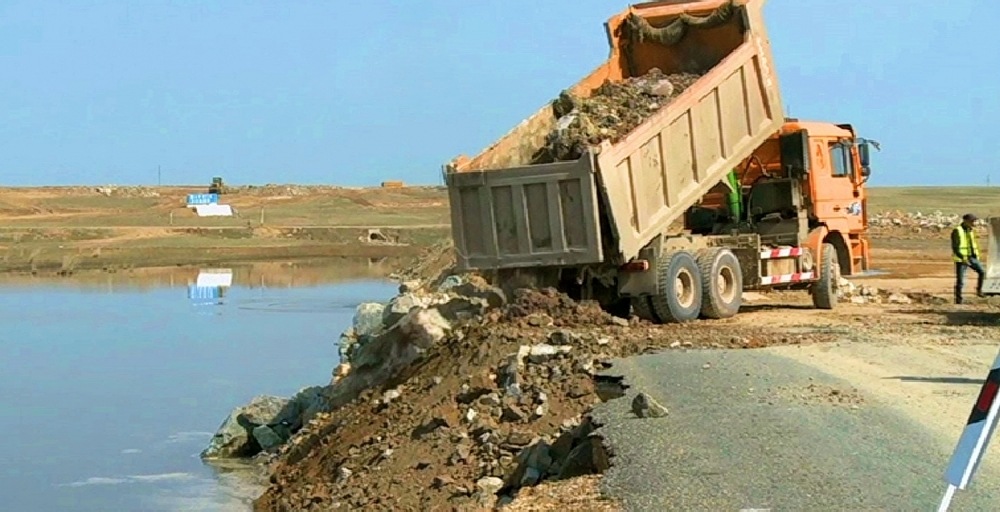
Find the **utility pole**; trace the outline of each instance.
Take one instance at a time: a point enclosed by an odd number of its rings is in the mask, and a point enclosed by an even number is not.
[[[161,167],[159,164],[157,170],[158,182],[158,186],[162,186],[161,171]]]

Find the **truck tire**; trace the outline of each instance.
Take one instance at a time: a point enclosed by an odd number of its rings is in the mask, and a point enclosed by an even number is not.
[[[743,287],[741,266],[738,259],[730,250],[721,248],[701,250],[697,255],[697,261],[701,272],[702,302],[701,313],[705,318],[716,319],[728,318],[737,315],[742,303],[742,291]]]
[[[840,276],[840,267],[835,247],[832,244],[824,243],[821,249],[822,253],[819,268],[820,275],[818,280],[811,287],[811,291],[814,307],[821,309],[833,309],[837,302]]]
[[[697,319],[700,313],[702,304],[702,291],[700,271],[696,261],[692,254],[686,251],[679,251],[671,254],[666,254],[661,257],[658,272],[658,293],[651,297],[650,302],[654,313],[661,323],[678,323],[691,321]]]
[[[650,301],[648,296],[632,297],[632,309],[636,316],[643,320],[655,323],[658,323],[658,319],[654,315],[651,308]]]

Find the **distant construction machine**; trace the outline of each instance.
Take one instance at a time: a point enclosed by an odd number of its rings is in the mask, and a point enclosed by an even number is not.
[[[208,193],[213,194],[223,194],[226,189],[222,177],[213,177],[212,182],[208,189]]]

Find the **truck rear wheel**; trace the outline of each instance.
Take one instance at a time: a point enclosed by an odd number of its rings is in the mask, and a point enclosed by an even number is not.
[[[697,256],[697,261],[701,272],[702,302],[701,313],[705,318],[716,319],[728,318],[736,315],[741,307],[742,299],[742,273],[739,261],[735,255],[728,249],[717,248],[700,251]]]
[[[651,297],[650,302],[654,313],[661,323],[678,322],[685,322],[697,319],[701,311],[702,299],[701,273],[694,257],[688,251],[679,251],[671,254],[665,254],[660,260],[658,271],[658,293]]]
[[[822,245],[821,261],[819,267],[820,274],[818,279],[811,287],[811,291],[814,307],[821,309],[833,309],[838,299],[838,294],[840,275],[840,267],[835,247],[832,244],[826,243]]]

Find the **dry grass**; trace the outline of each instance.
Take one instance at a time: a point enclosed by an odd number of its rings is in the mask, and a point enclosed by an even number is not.
[[[415,187],[354,189],[334,187],[267,186],[222,195],[223,202],[234,206],[239,215],[232,218],[198,218],[184,206],[186,194],[206,191],[198,187],[167,187],[119,190],[111,194],[87,187],[0,188],[0,270],[71,270],[105,266],[132,267],[250,258],[295,257],[296,250],[318,256],[317,248],[336,244],[356,246],[348,252],[366,255],[358,241],[368,227],[392,231],[406,243],[425,248],[450,238],[447,193],[443,187]],[[974,187],[878,187],[870,189],[869,206],[873,212],[892,210],[957,213],[971,210],[982,216],[1000,213],[1000,188]],[[368,257],[384,255],[378,251]]]
[[[89,187],[0,188],[0,270],[49,270],[68,274],[76,269],[138,267],[219,261],[350,255],[376,257],[399,254],[380,246],[358,243],[368,228],[377,228],[406,244],[424,246],[438,242],[448,234],[447,196],[441,188],[427,187],[351,189],[332,187],[270,186],[243,190],[222,196],[222,202],[233,206],[238,215],[230,218],[200,218],[184,206],[186,194],[206,192],[196,187],[123,188],[110,191]]]
[[[874,212],[893,210],[930,213],[939,210],[944,213],[957,214],[969,211],[975,212],[982,217],[992,214],[1000,214],[1000,187],[874,187],[869,190],[869,208]]]

